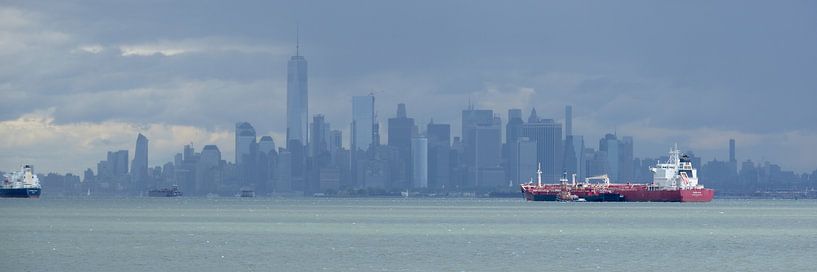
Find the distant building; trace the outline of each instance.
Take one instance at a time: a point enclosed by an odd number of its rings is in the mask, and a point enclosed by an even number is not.
[[[298,45],[296,45],[296,55],[291,57],[288,62],[287,69],[287,131],[286,140],[288,145],[291,143],[297,143],[303,146],[307,144],[308,134],[308,86],[307,63],[306,59],[299,54]]]
[[[252,155],[253,147],[256,143],[256,132],[254,128],[250,123],[246,122],[240,122],[236,123],[235,134],[235,161],[237,165],[242,165],[243,161],[249,159]]]
[[[350,145],[353,151],[367,151],[373,142],[375,121],[374,116],[374,96],[354,96],[352,99],[352,116],[351,131],[352,135],[350,141]]]
[[[432,188],[451,188],[451,164],[450,160],[451,154],[451,128],[449,124],[439,124],[431,122],[426,126],[426,135],[428,139],[428,186]]]
[[[415,137],[411,139],[411,150],[412,182],[413,188],[427,188],[429,184],[428,183],[428,139],[424,137]]]
[[[407,117],[405,104],[399,103],[397,109],[396,117],[388,119],[388,145],[397,149],[398,153],[397,168],[393,174],[392,179],[392,183],[400,187],[408,185],[411,174],[412,158],[412,138],[416,129],[414,119]]]
[[[145,136],[140,133],[137,137],[135,148],[134,157],[131,167],[132,182],[133,182],[137,190],[141,191],[145,190],[148,186],[149,179],[148,178],[148,140]]]
[[[522,126],[521,131],[521,136],[526,137],[537,143],[537,161],[542,164],[543,178],[544,181],[555,182],[559,179],[562,173],[562,165],[561,161],[563,156],[562,125],[557,123],[552,119],[540,119],[536,113],[535,109],[532,110],[527,123]]]

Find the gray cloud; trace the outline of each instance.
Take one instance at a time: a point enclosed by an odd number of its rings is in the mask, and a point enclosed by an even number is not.
[[[544,116],[561,119],[564,104],[574,104],[576,129],[590,143],[610,131],[636,136],[636,155],[659,155],[674,140],[708,158],[725,155],[726,139],[736,137],[743,158],[768,159],[807,172],[817,166],[803,148],[817,144],[817,109],[814,105],[817,78],[817,3],[796,1],[769,2],[731,1],[685,3],[642,1],[623,2],[523,1],[502,4],[489,1],[446,1],[386,3],[378,1],[340,2],[276,2],[254,1],[231,3],[217,1],[125,2],[22,1],[0,5],[0,56],[6,65],[0,66],[0,91],[4,99],[0,121],[12,122],[36,112],[49,112],[52,126],[127,124],[138,126],[181,126],[215,134],[230,131],[237,120],[251,121],[262,134],[273,134],[279,142],[284,132],[286,59],[294,50],[295,23],[300,24],[303,51],[310,64],[310,113],[325,113],[333,127],[348,131],[350,96],[377,92],[377,110],[381,122],[394,115],[396,103],[405,102],[420,125],[431,119],[458,127],[459,113],[471,99],[477,106],[490,107],[503,116],[510,107],[535,108]],[[122,139],[107,139],[106,149],[132,148],[133,136],[121,135]],[[103,158],[103,153],[79,152],[83,163]],[[5,142],[8,153],[36,152],[35,148],[18,148]],[[228,143],[221,151],[232,151]],[[63,134],[66,130],[46,130]]]

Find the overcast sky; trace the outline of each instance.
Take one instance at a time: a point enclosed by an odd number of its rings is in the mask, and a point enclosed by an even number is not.
[[[574,134],[584,135],[588,146],[596,148],[600,137],[608,131],[635,137],[635,156],[663,156],[674,141],[706,159],[727,159],[727,139],[737,139],[739,160],[769,161],[798,172],[817,170],[817,18],[817,1],[285,1],[43,1],[0,1],[0,170],[11,171],[23,163],[35,164],[39,171],[80,172],[104,158],[107,150],[133,149],[139,131],[150,139],[150,165],[166,163],[190,141],[199,149],[206,144],[218,144],[224,159],[233,159],[233,129],[236,121],[251,121],[260,135],[271,135],[281,145],[285,131],[286,61],[294,53],[296,24],[300,26],[301,52],[309,62],[309,114],[324,113],[334,129],[342,129],[347,145],[352,96],[376,92],[376,107],[384,135],[386,119],[395,115],[397,102],[406,102],[409,115],[424,125],[432,118],[438,123],[452,123],[453,134],[459,135],[459,113],[471,101],[478,107],[496,110],[506,122],[508,108],[522,108],[526,117],[533,106],[542,117],[562,120],[564,104],[574,105]]]

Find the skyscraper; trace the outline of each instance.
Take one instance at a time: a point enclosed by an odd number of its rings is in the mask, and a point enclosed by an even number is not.
[[[291,57],[288,63],[287,92],[287,141],[288,149],[290,149],[289,145],[296,142],[302,146],[307,145],[308,133],[308,89],[307,62],[304,57],[299,55],[299,40],[296,44],[296,55]]]
[[[373,142],[374,134],[374,96],[354,96],[352,99],[352,116],[351,131],[352,135],[350,141],[350,145],[353,151],[367,151]]]
[[[412,176],[411,174],[413,188],[428,188],[428,139],[424,137],[415,137],[411,139],[411,147],[410,145],[411,152],[410,157],[411,155]]]
[[[436,124],[432,122],[427,125],[426,132],[428,140],[428,171],[429,177],[428,181],[429,187],[436,188],[450,188],[450,157],[451,149],[450,124]]]
[[[134,157],[133,161],[131,165],[131,170],[132,180],[136,185],[137,189],[142,190],[146,189],[148,180],[148,139],[143,135],[140,132],[137,137],[135,148]]]
[[[251,155],[251,152],[256,142],[256,132],[252,125],[247,122],[236,122],[235,137],[235,161],[237,165],[241,165],[247,157]]]
[[[522,126],[520,135],[526,137],[537,143],[537,161],[541,163],[544,181],[556,181],[561,175],[562,165],[561,160],[563,156],[562,125],[556,122],[552,119],[540,119],[536,113],[535,109],[532,109],[531,114],[528,119],[528,122]]]
[[[565,108],[565,134],[566,138],[573,135],[572,126],[572,106],[570,105],[566,105]]]
[[[392,177],[392,183],[398,185],[408,185],[411,176],[412,156],[412,139],[415,128],[414,119],[407,117],[405,104],[400,103],[397,108],[396,117],[388,119],[388,145],[396,149],[398,153],[398,166]]]
[[[310,148],[310,156],[316,157],[329,151],[329,133],[330,127],[328,123],[326,123],[324,115],[318,114],[313,116],[313,120],[311,129],[309,150]]]

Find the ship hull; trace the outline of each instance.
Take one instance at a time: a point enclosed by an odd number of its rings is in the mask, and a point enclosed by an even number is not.
[[[0,198],[39,198],[41,192],[41,188],[15,188],[11,189],[0,189]]]
[[[710,202],[714,196],[714,190],[706,188],[700,189],[664,190],[645,190],[635,189],[613,190],[610,192],[598,192],[582,190],[570,191],[571,195],[575,195],[579,198],[589,202]],[[550,191],[544,192],[540,191],[523,190],[526,201],[559,201],[558,192]]]
[[[705,188],[701,189],[693,189],[671,190],[643,190],[623,191],[617,192],[624,197],[624,201],[633,202],[708,202],[712,200],[714,196],[714,190]]]

